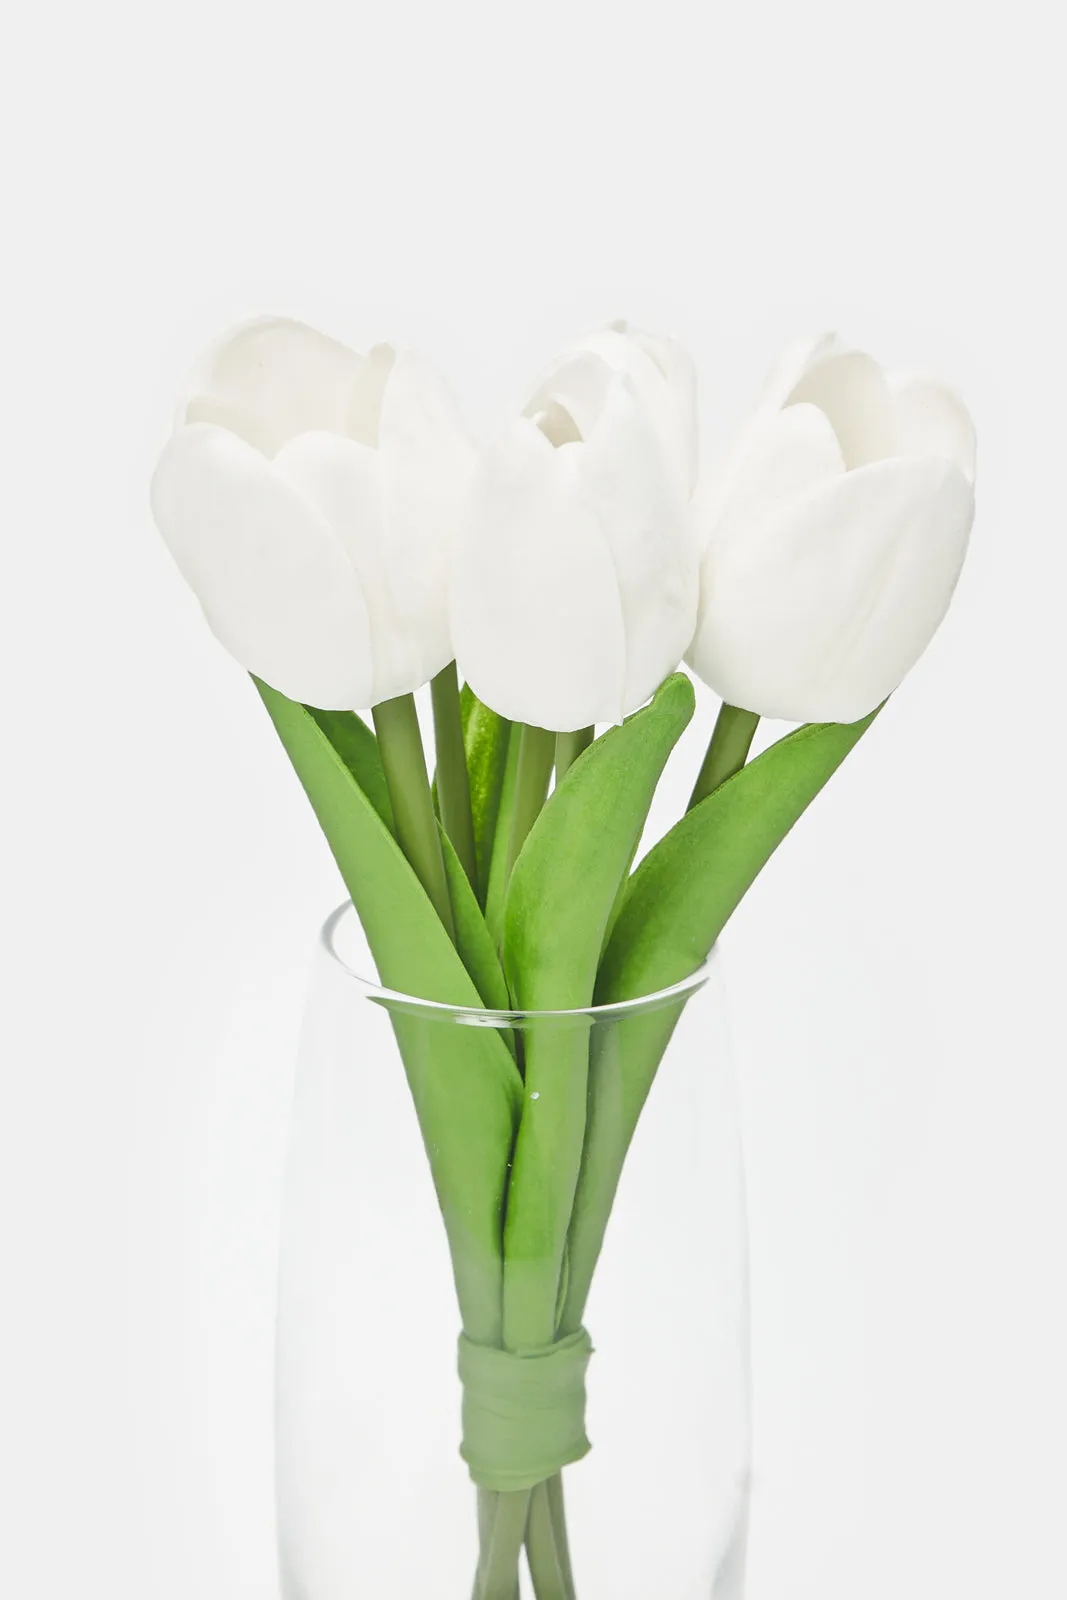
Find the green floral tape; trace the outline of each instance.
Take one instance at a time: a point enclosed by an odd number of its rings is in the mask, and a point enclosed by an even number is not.
[[[514,1491],[532,1488],[586,1455],[591,1447],[585,1431],[585,1375],[593,1348],[587,1331],[583,1328],[557,1343],[534,1351],[512,1352],[477,1344],[460,1335],[458,1370],[463,1387],[461,1453],[476,1484],[491,1491]]]

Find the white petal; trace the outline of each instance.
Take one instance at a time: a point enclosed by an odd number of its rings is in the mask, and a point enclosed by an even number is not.
[[[819,336],[796,340],[786,347],[765,378],[760,409],[779,409],[785,405],[791,392],[811,365],[842,349],[837,333],[829,332]]]
[[[400,352],[383,395],[379,442],[386,525],[386,558],[396,610],[412,637],[418,639],[426,676],[432,676],[453,658],[447,610],[447,586],[453,545],[468,517],[472,485],[479,455],[464,427],[454,397],[433,367],[413,351]]]
[[[403,438],[397,439],[396,407],[383,408],[382,426],[386,438],[380,450],[324,432],[301,435],[280,452],[275,465],[328,519],[360,577],[370,617],[374,664],[374,702],[417,690],[452,658],[447,623],[447,543],[445,513],[448,490],[428,445],[412,455]]]
[[[421,642],[396,604],[386,550],[386,537],[379,453],[353,440],[328,433],[305,433],[286,445],[275,460],[275,468],[326,518],[349,557],[359,577],[368,612],[373,666],[371,704],[416,690],[433,674],[425,670]]]
[[[702,547],[711,528],[717,523],[734,491],[735,481],[746,461],[752,460],[744,492],[756,487],[755,480],[762,474],[773,475],[777,469],[767,457],[767,449],[780,437],[788,450],[794,446],[801,450],[801,460],[809,460],[806,445],[813,444],[816,428],[811,415],[817,409],[801,403],[792,408],[803,419],[796,434],[791,423],[780,424],[783,406],[808,366],[839,348],[836,334],[830,333],[815,339],[800,340],[789,346],[766,378],[763,397],[751,417],[712,459],[700,483],[694,501],[694,519],[697,530],[703,530]],[[832,451],[832,462],[827,457],[827,470],[843,467],[843,458],[828,418],[821,412],[819,448]]]
[[[554,399],[549,399],[532,413],[531,418],[551,444],[557,447],[564,444],[583,442],[582,432],[575,420],[572,406],[571,410],[566,409],[562,403]]]
[[[543,376],[523,411],[525,416],[538,421],[553,444],[566,442],[566,437],[584,439],[591,434],[602,414],[608,393],[616,379],[616,373],[600,356],[587,351],[581,351],[559,361]],[[573,422],[574,432],[569,432],[564,426],[546,427],[542,419],[554,409],[561,411]]]
[[[640,706],[678,665],[694,631],[699,585],[698,563],[686,506],[643,412],[625,380],[616,380],[602,415],[587,444],[576,454],[582,501],[597,515],[611,553],[622,609],[626,641],[626,669],[623,688],[623,715]]]
[[[720,566],[729,574],[745,561],[753,531],[766,525],[777,526],[777,518],[805,490],[845,475],[840,445],[827,417],[816,407],[800,403],[784,410],[759,414],[737,443],[732,460],[697,494],[694,510],[702,562],[698,621],[686,658],[702,678],[712,684],[719,668],[719,640],[722,629]]]
[[[246,668],[289,697],[326,709],[359,708],[370,704],[371,666],[368,615],[356,573],[324,518],[253,447],[220,427],[195,423],[177,431],[164,450],[152,482],[152,503],[155,519],[179,567],[199,599],[214,633],[231,654]]]
[[[783,501],[821,481],[844,472],[844,461],[837,438],[826,416],[814,406],[803,404],[780,410],[759,411],[728,452],[716,462],[700,486],[693,504],[693,520],[700,554],[706,550],[733,504],[748,523],[757,520]]]
[[[690,497],[696,485],[698,454],[694,397],[688,386],[672,384],[646,342],[628,333],[624,325],[601,330],[582,341],[587,348],[601,355],[613,370],[629,380],[685,495]]]
[[[861,352],[849,351],[813,360],[791,391],[785,404],[811,403],[819,407],[828,417],[838,437],[847,467],[851,469],[892,455],[896,449],[892,399],[884,375],[877,362]]]
[[[487,453],[479,478],[471,522],[458,544],[450,588],[452,638],[460,671],[480,698],[503,716],[558,731],[572,731],[595,722],[613,722],[621,719],[625,660],[625,634],[613,563],[597,516],[579,501],[577,474],[582,445],[552,446],[532,422],[522,419]]]
[[[673,395],[675,409],[682,431],[688,465],[687,481],[690,494],[695,490],[699,472],[699,434],[698,381],[695,363],[680,342],[668,336],[654,336],[632,327],[623,320],[612,325],[615,330],[629,336],[650,356],[662,372]]]
[[[733,469],[727,506],[738,505],[747,519],[762,517],[796,495],[825,480],[845,473],[845,462],[838,439],[825,413],[812,404],[797,404],[758,421],[743,437]]]
[[[936,455],[953,462],[973,484],[975,477],[976,443],[974,424],[963,402],[953,390],[934,377],[922,373],[898,372],[886,375],[892,398],[895,435],[895,452],[904,455]]]
[[[630,381],[666,458],[687,496],[693,492],[698,448],[692,392],[681,372],[682,356],[676,357],[677,372],[671,380],[647,346],[655,342],[642,335],[646,343],[624,330],[625,324],[598,330],[583,337],[546,369],[525,412],[529,416],[547,400],[557,401],[573,416],[584,439],[588,437],[598,417],[612,376],[624,376]],[[606,371],[597,372],[596,361],[602,362]]]
[[[238,325],[209,348],[188,380],[177,423],[213,422],[241,436],[267,456],[273,456],[287,439],[310,429],[344,432],[353,390],[363,359],[338,342],[301,323],[289,319],[263,318]]]
[[[380,576],[383,523],[378,452],[352,440],[327,432],[313,431],[299,435],[285,445],[273,462],[276,472],[295,487],[325,517],[361,579],[361,586],[366,594],[381,587]]]
[[[384,391],[397,359],[397,351],[390,344],[379,344],[371,349],[361,366],[349,396],[345,432],[353,439],[371,448],[377,448]]]
[[[877,463],[816,486],[763,519],[747,523],[738,509],[709,546],[703,570],[701,630],[690,659],[701,676],[726,700],[764,715],[794,721],[853,721],[869,712],[897,686],[929,643],[949,603],[963,561],[973,514],[973,491],[962,474],[949,463],[932,458],[901,458]]]

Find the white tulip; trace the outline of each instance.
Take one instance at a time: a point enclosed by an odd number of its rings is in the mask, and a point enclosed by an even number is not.
[[[298,322],[265,318],[235,328],[211,348],[193,374],[152,482],[152,507],[158,526],[217,637],[242,665],[291,698],[325,709],[362,708],[415,690],[451,660],[445,599],[450,541],[461,515],[476,460],[444,385],[417,355],[380,345],[365,358]]]
[[[704,545],[699,622],[686,659],[726,702],[767,717],[798,721],[855,722],[895,689],[926,648],[948,607],[965,556],[974,510],[975,435],[963,403],[937,379],[916,373],[885,373],[869,355],[846,349],[832,336],[789,350],[768,379],[763,400],[724,466],[698,491],[698,519]]]
[[[675,343],[642,335],[617,323],[572,347],[544,374],[522,416],[487,450],[475,485],[470,520],[457,544],[450,603],[452,638],[460,670],[478,696],[505,717],[558,731],[574,731],[595,722],[617,722],[647,699],[677,665],[692,634],[696,616],[697,561],[688,512],[696,470],[695,383],[689,359]]]

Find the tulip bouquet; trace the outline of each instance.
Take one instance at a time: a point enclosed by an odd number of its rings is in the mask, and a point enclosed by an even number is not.
[[[578,342],[544,371],[525,408],[484,448],[473,444],[445,387],[419,356],[380,345],[363,357],[295,322],[267,319],[236,328],[209,351],[191,378],[152,484],[154,518],[218,638],[252,678],[331,847],[387,990],[506,1017],[562,1014],[572,1027],[451,1030],[432,1052],[401,1013],[392,1017],[447,1232],[462,1325],[463,1453],[478,1488],[480,1545],[474,1600],[516,1600],[523,1549],[537,1600],[574,1600],[560,1472],[585,1453],[584,1378],[591,1347],[582,1318],[628,1146],[679,1014],[666,1004],[626,1037],[609,1115],[589,1041],[588,1010],[668,991],[697,970],[751,882],[928,644],[950,602],[973,517],[974,433],[966,409],[948,388],[928,376],[884,372],[872,358],[829,337],[788,350],[730,451],[700,475],[695,374],[681,347],[618,323]],[[633,866],[655,788],[695,706],[685,662],[724,702],[685,815]],[[435,771],[429,773],[414,692],[430,684]],[[802,724],[748,759],[760,717]]]

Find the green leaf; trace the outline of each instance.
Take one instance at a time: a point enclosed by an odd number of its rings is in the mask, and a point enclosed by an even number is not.
[[[873,721],[877,710],[855,724],[807,724],[770,747],[690,810],[646,856],[632,876],[596,981],[598,1003],[609,1003],[655,992],[685,978],[702,964],[727,920],[779,844]]]
[[[731,913],[785,836],[872,722],[877,711],[854,725],[813,724],[800,728],[765,751],[703,799],[650,851],[632,876],[596,981],[598,1003],[608,1004],[651,994],[681,981],[700,968]],[[676,1001],[629,1016],[603,1031],[591,1059],[585,1147],[568,1242],[569,1282],[560,1331],[565,1334],[579,1327],[627,1151],[660,1062],[685,1003]]]
[[[497,950],[469,879],[450,840],[439,823],[446,876],[452,906],[457,949],[488,1010],[510,1010],[510,998]]]
[[[496,1030],[464,1025],[450,1017],[399,1004],[388,1006],[418,1115],[449,1239],[463,1324],[472,1340],[499,1343],[501,1324],[503,1207],[511,1149],[521,1105],[522,1080],[501,1036]],[[399,846],[315,716],[259,681],[254,681],[329,843],[364,929],[383,986],[408,996],[479,1010],[484,1001]]]
[[[460,697],[467,765],[469,774],[479,892],[483,907],[486,902],[496,832],[507,765],[512,724],[480,701],[466,683]]]
[[[387,784],[375,734],[354,711],[334,711],[303,707],[324,734],[387,827],[393,832],[394,822]]]
[[[695,693],[685,674],[674,674],[664,683],[650,704],[598,739],[568,771],[539,814],[514,865],[505,910],[505,969],[518,1006],[531,1010],[576,1008],[590,1004],[603,937],[619,886],[642,832],[655,789],[669,754],[692,716]]]
[[[567,1247],[568,1273],[565,1301],[558,1330],[562,1337],[577,1330],[582,1324],[585,1307],[629,1145],[659,1065],[684,1006],[685,1001],[672,1001],[650,1011],[641,1010],[600,1025],[592,1042],[587,1089],[587,1118],[580,1173],[573,1204]]]
[[[589,1005],[606,926],[666,760],[693,713],[694,695],[689,678],[677,673],[662,686],[650,705],[598,739],[568,771],[541,811],[513,868],[505,912],[505,968],[516,1003],[523,1010],[578,1009]],[[504,1336],[509,1348],[536,1346],[553,1340],[564,1249],[581,1158],[585,1122],[590,1023],[587,1016],[546,1019],[524,1029],[526,1101],[516,1146],[506,1214]]]

